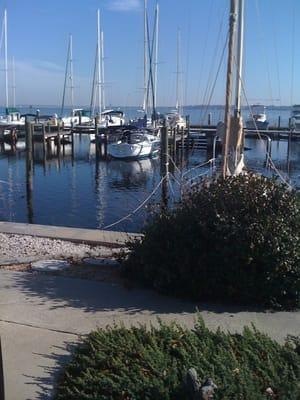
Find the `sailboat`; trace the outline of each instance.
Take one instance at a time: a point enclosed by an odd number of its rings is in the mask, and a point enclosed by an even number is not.
[[[74,108],[74,91],[73,68],[73,42],[72,35],[70,35],[69,38],[67,57],[64,84],[62,101],[61,112],[62,121],[65,128],[70,128],[77,125],[83,124],[90,123],[91,119],[89,115],[89,111],[79,108]],[[70,95],[71,99],[71,115],[67,116],[63,116],[64,114],[65,102],[66,90],[69,82]]]
[[[172,128],[186,128],[186,120],[182,115],[182,107],[180,99],[181,98],[181,94],[180,75],[181,74],[180,67],[180,31],[178,28],[177,37],[177,60],[176,83],[176,106],[175,110],[165,115],[167,125]]]
[[[92,91],[91,100],[91,114],[96,115],[96,119],[98,128],[119,127],[125,125],[125,117],[124,112],[118,109],[106,109],[105,100],[104,68],[104,34],[100,27],[100,12],[98,8],[97,13],[97,39],[96,54],[94,71]],[[96,137],[92,133],[90,136],[92,140]],[[96,100],[97,102],[97,108],[96,105]]]
[[[224,136],[222,146],[223,157],[222,170],[223,177],[241,174],[244,168],[244,143],[243,124],[241,112],[241,88],[242,76],[243,54],[244,19],[244,0],[231,0],[230,7],[230,23],[228,47],[227,77],[226,86],[226,102],[225,107]],[[231,104],[233,84],[233,75],[235,63],[236,58],[236,66],[235,71],[236,75],[235,94],[235,103],[234,114],[231,116]],[[237,45],[236,50],[236,55],[234,55],[235,41]],[[238,22],[237,36],[236,33],[236,22]]]
[[[13,94],[14,102],[13,107],[9,107],[8,84],[8,54],[7,47],[8,49],[7,40],[7,9],[4,10],[4,15],[2,27],[2,32],[4,32],[4,61],[5,83],[5,116],[0,116],[0,127],[9,128],[17,128],[25,125],[25,118],[21,116],[20,112],[15,107],[15,82],[13,82]],[[13,80],[15,81],[14,61],[13,63]]]

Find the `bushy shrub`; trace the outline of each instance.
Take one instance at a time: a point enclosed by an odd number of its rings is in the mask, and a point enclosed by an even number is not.
[[[124,274],[164,293],[188,297],[192,299],[234,302],[289,309],[300,306],[300,210],[298,194],[272,179],[251,174],[218,179],[205,185],[199,190],[188,195],[176,210],[156,216],[146,228],[143,241],[130,243],[131,253],[124,263]]]
[[[109,400],[188,400],[184,380],[187,370],[191,367],[195,368],[201,381],[208,377],[212,378],[218,387],[215,399],[224,400],[240,399],[247,400],[260,400],[267,399],[266,389],[270,387],[274,393],[274,398],[282,400],[297,400],[300,395],[300,355],[296,352],[292,341],[282,346],[254,329],[245,328],[243,334],[227,334],[220,331],[213,333],[206,328],[200,319],[193,330],[188,330],[178,326],[161,324],[157,329],[153,327],[148,330],[143,327],[127,329],[118,327],[92,332],[76,350],[71,361],[66,367],[59,380],[55,400],[90,400],[94,399]]]

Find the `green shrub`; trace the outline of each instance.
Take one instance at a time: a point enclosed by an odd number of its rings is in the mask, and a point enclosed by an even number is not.
[[[206,328],[200,319],[193,331],[174,325],[164,325],[148,330],[144,327],[127,329],[115,327],[92,332],[82,344],[74,352],[72,360],[66,367],[58,382],[55,400],[121,400],[188,400],[184,383],[185,374],[190,367],[195,368],[201,381],[210,376],[218,387],[215,399],[224,400],[242,399],[247,400],[258,400],[267,399],[266,390],[269,386],[274,392],[277,400],[295,400],[300,398],[300,356],[296,351],[292,341],[282,346],[254,329],[245,328],[243,334],[227,334],[220,331],[213,333]]]
[[[189,194],[176,210],[157,216],[146,226],[144,240],[130,244],[131,253],[124,263],[124,274],[164,293],[187,297],[192,299],[234,302],[289,309],[300,306],[300,208],[298,195],[271,179],[251,174],[218,179],[203,186],[201,190]]]

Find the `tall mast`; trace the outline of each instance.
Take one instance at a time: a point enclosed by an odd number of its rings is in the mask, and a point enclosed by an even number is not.
[[[69,74],[70,84],[71,101],[71,105],[73,111],[74,105],[74,92],[73,73],[73,46],[72,35],[70,35],[69,40],[69,58],[70,76]]]
[[[155,28],[156,32],[155,39],[155,51],[154,70],[154,108],[156,114],[157,100],[157,78],[158,58],[158,46],[159,26],[159,6],[157,2],[156,7],[156,14],[155,12],[156,19]]]
[[[98,66],[97,72],[97,76],[98,82],[97,80],[98,94],[98,110],[99,116],[101,116],[102,110],[102,106],[101,87],[101,40],[100,35],[101,37],[100,28],[100,12],[98,8],[97,13],[97,68]]]
[[[5,72],[5,100],[6,108],[7,108],[9,103],[8,100],[8,64],[7,45],[7,11],[5,8],[4,13],[4,44],[5,60],[5,64],[4,68]]]
[[[90,112],[91,116],[94,116],[95,112],[95,89],[97,77],[96,78],[97,72],[97,48],[96,46],[95,59],[93,75],[92,90],[91,95]]]
[[[105,109],[105,94],[104,77],[104,34],[102,29],[101,31],[101,78],[102,96],[102,107],[104,111]]]
[[[12,88],[13,96],[13,107],[17,106],[16,105],[16,89],[15,72],[15,60],[13,56],[12,61],[12,78],[13,84]]]
[[[234,43],[236,27],[237,13],[237,0],[231,0],[230,3],[229,33],[228,53],[227,72],[226,92],[225,115],[225,133],[223,143],[223,161],[222,172],[224,178],[228,175],[228,151],[230,139],[231,119],[231,105],[232,91],[233,75],[234,53]]]
[[[69,77],[71,85],[71,97],[72,109],[73,107],[73,65],[71,68],[72,63],[70,63],[70,59],[72,59],[72,49],[71,51],[72,43],[72,35],[70,35],[69,38],[67,54],[66,66],[65,71],[64,83],[62,100],[61,113],[61,117],[63,117],[64,112],[65,100],[66,90],[68,77]]]
[[[241,81],[243,66],[243,49],[244,27],[244,0],[239,0],[238,7],[239,16],[238,21],[238,29],[237,52],[237,64],[236,83],[235,106],[235,116],[237,117],[241,115]]]
[[[177,35],[177,61],[176,80],[176,110],[179,114],[180,112],[180,104],[179,99],[180,95],[179,84],[180,66],[180,39],[181,39],[180,35],[180,31],[178,28]]]
[[[147,97],[148,99],[147,91],[148,93],[148,78],[147,63],[148,57],[147,59],[148,46],[148,42],[147,37],[148,39],[147,30],[147,0],[144,0],[144,90],[143,109],[146,115],[148,111]]]

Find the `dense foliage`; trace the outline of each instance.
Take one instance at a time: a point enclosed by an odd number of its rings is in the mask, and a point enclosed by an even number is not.
[[[109,400],[188,400],[184,380],[187,370],[191,367],[195,368],[201,381],[210,376],[218,387],[215,399],[230,400],[234,399],[253,400],[261,400],[270,398],[265,391],[269,388],[274,392],[274,398],[282,400],[297,400],[300,395],[300,348],[291,341],[282,346],[253,329],[245,328],[243,334],[227,334],[220,331],[213,333],[206,328],[200,319],[194,330],[187,330],[176,325],[164,325],[148,330],[143,327],[127,329],[123,327],[97,331],[90,334],[86,340],[77,348],[70,363],[66,367],[58,383],[55,400],[90,400],[94,399]]]
[[[173,294],[199,300],[217,300],[289,309],[300,306],[300,208],[298,195],[272,179],[251,174],[218,179],[205,185],[199,190],[189,194],[176,210],[156,216],[152,222],[145,228],[145,235],[142,241],[130,244],[131,252],[124,264],[125,276],[139,280],[148,286],[168,294]]]

